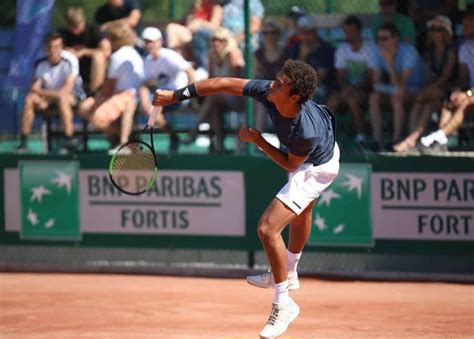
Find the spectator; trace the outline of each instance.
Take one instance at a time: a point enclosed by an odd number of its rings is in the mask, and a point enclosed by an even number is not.
[[[222,16],[223,10],[221,5],[215,0],[195,0],[187,16],[185,25],[181,25],[177,23],[171,23],[166,26],[167,43],[169,48],[179,51],[186,57],[189,53],[186,53],[186,47],[190,44],[192,55],[187,58],[195,60],[195,67],[198,68],[200,67],[207,72],[208,66],[209,41],[213,33],[220,25],[222,21]]]
[[[99,89],[105,79],[105,75],[107,64],[107,60],[110,54],[110,44],[103,33],[99,29],[97,25],[87,23],[82,7],[71,7],[67,10],[66,17],[67,27],[60,30],[60,32],[63,37],[65,48],[76,56],[79,60],[79,68],[80,74],[84,82],[86,93],[93,94]]]
[[[63,151],[74,151],[73,134],[73,112],[72,107],[77,102],[80,88],[80,82],[78,61],[76,57],[63,49],[63,39],[59,33],[49,33],[46,38],[44,46],[45,48],[46,58],[39,60],[36,64],[31,88],[25,99],[22,115],[21,137],[19,146],[15,149],[20,153],[27,152],[27,138],[31,131],[35,115],[38,110],[43,111],[52,107],[57,107],[64,127],[64,131],[66,138]]]
[[[293,46],[300,42],[300,40],[298,34],[296,30],[296,25],[299,18],[307,14],[306,13],[301,7],[296,6],[292,6],[290,10],[287,15],[287,20],[289,23],[286,31],[287,35],[286,42],[287,40],[286,47],[289,49],[293,48]]]
[[[288,54],[286,49],[280,45],[280,41],[282,30],[274,21],[268,21],[263,24],[261,33],[262,35],[262,47],[255,52],[253,57],[254,77],[256,79],[272,80],[276,78],[278,73],[283,67],[284,62],[288,59]],[[265,129],[268,115],[266,113],[264,106],[260,103],[256,101],[255,118],[255,128],[260,131],[264,131]]]
[[[459,129],[463,122],[465,114],[472,113],[474,106],[474,38],[474,12],[468,12],[463,19],[464,34],[465,40],[462,44],[459,50],[460,77],[463,87],[467,87],[468,91],[456,91],[450,96],[450,100],[442,109],[438,130],[426,136],[421,138],[420,142],[422,151],[429,149],[447,150],[448,136]]]
[[[390,23],[395,25],[398,29],[400,40],[406,42],[415,43],[416,33],[414,24],[412,20],[408,17],[396,11],[396,0],[379,0],[380,13],[374,16],[372,22],[372,29],[375,36],[382,25]]]
[[[212,47],[209,56],[209,63],[210,77],[240,77],[244,66],[244,61],[242,53],[238,47],[230,32],[224,28],[219,28],[214,33],[212,40]],[[223,113],[228,110],[239,111],[243,109],[243,101],[241,97],[222,95],[215,95],[206,97],[198,112],[198,121],[194,129],[190,131],[189,138],[184,142],[189,143],[197,138],[199,124],[210,118],[211,127],[215,134],[215,151],[219,153],[224,151],[224,136],[222,123],[223,117]]]
[[[425,130],[429,122],[432,112],[437,111],[441,108],[442,100],[447,98],[456,78],[457,54],[456,48],[452,40],[453,35],[451,22],[449,18],[445,16],[436,16],[427,23],[429,30],[429,37],[426,51],[424,57],[428,72],[427,84],[416,95],[415,100],[411,110],[409,124],[411,133],[401,142],[394,146],[395,152],[404,152],[413,149],[416,145],[417,141]]]
[[[378,48],[375,49],[372,68],[373,88],[369,98],[369,108],[371,115],[371,121],[373,137],[375,141],[375,150],[380,150],[383,145],[383,127],[381,113],[381,104],[390,101],[393,112],[393,131],[392,142],[387,146],[389,150],[392,150],[394,144],[400,141],[402,136],[402,131],[405,119],[405,105],[412,99],[414,95],[421,86],[423,82],[423,66],[417,50],[410,44],[400,41],[398,30],[394,24],[384,24],[377,32]]]
[[[334,67],[334,48],[319,36],[315,19],[311,16],[307,15],[298,19],[297,24],[297,31],[301,41],[294,46],[289,52],[290,58],[306,62],[312,66],[317,70],[320,81],[320,83],[317,88],[315,99],[318,102],[325,102],[328,96],[333,89],[335,72]]]
[[[143,78],[143,61],[141,57],[132,46],[136,38],[134,31],[127,25],[118,24],[109,27],[107,37],[110,41],[113,53],[110,58],[107,73],[107,77],[100,91],[94,97],[90,97],[83,101],[80,106],[80,112],[83,117],[91,122],[95,128],[103,131],[111,143],[112,147],[109,153],[114,153],[119,147],[127,142],[133,126],[133,119],[137,104],[137,92]]]
[[[244,0],[222,0],[223,8],[223,13],[222,26],[232,32],[233,36],[242,51],[244,48],[245,29],[244,22],[245,24],[244,15]],[[258,37],[257,33],[260,31],[265,12],[261,0],[249,0],[250,16],[250,29],[252,50],[255,51],[258,47]]]
[[[144,40],[146,48],[149,54],[146,56],[144,66],[144,81],[140,89],[140,103],[142,110],[146,115],[152,111],[151,98],[156,89],[176,90],[187,86],[190,82],[194,82],[194,70],[191,64],[184,59],[180,54],[173,50],[162,47],[162,35],[159,29],[152,27],[147,27],[142,33],[142,39]],[[176,133],[167,123],[163,115],[159,114],[157,121],[160,128],[166,131],[170,134],[170,152],[174,153],[178,150],[179,144],[179,139]],[[164,106],[164,111],[169,112],[178,108],[182,103],[175,105]]]
[[[343,28],[346,42],[338,47],[335,54],[335,59],[336,77],[338,86],[338,90],[333,92],[327,101],[327,105],[330,110],[335,113],[342,103],[347,106],[352,117],[353,125],[355,133],[355,141],[360,147],[365,148],[367,143],[367,138],[364,126],[364,118],[362,108],[367,101],[370,87],[370,79],[369,66],[372,64],[371,59],[374,49],[376,48],[372,42],[363,41],[361,32],[363,27],[362,21],[357,17],[352,15],[345,18],[343,24]]]
[[[107,0],[107,2],[96,10],[95,15],[95,22],[99,25],[102,31],[107,31],[109,27],[116,25],[126,25],[131,28],[136,30],[141,18],[141,12],[139,8],[135,4],[133,0]]]

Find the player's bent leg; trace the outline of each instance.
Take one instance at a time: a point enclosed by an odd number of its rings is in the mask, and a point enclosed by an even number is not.
[[[278,283],[287,280],[286,255],[286,247],[281,234],[282,230],[295,218],[296,214],[279,200],[275,198],[272,201],[266,209],[260,219],[257,232],[265,250],[270,265],[274,276],[275,282]]]

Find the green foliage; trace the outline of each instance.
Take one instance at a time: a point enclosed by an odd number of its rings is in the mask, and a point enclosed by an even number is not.
[[[289,11],[292,6],[297,6],[301,7],[311,14],[324,14],[337,13],[341,14],[358,13],[376,13],[378,10],[378,0],[294,0],[290,2],[282,0],[262,0],[267,15],[284,15],[289,12]]]

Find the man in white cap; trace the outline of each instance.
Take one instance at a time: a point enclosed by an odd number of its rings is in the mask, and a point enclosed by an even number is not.
[[[145,44],[146,49],[149,54],[146,56],[144,64],[144,81],[139,91],[140,95],[140,103],[142,111],[147,115],[152,111],[151,96],[157,89],[176,90],[186,86],[195,80],[195,71],[191,64],[187,61],[178,53],[173,50],[162,47],[162,35],[159,29],[154,27],[146,27],[143,31],[141,36]],[[157,119],[159,127],[170,134],[170,152],[174,153],[178,150],[179,144],[179,139],[175,131],[168,124],[164,116],[160,113]],[[181,104],[166,106],[164,112],[169,112],[180,108]]]

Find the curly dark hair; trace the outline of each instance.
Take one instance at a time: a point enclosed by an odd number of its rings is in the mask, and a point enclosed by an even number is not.
[[[289,59],[285,63],[283,67],[281,72],[286,75],[289,79],[291,83],[290,96],[295,94],[300,96],[299,102],[300,104],[305,102],[313,97],[319,82],[319,78],[317,72],[313,67],[306,63]]]

